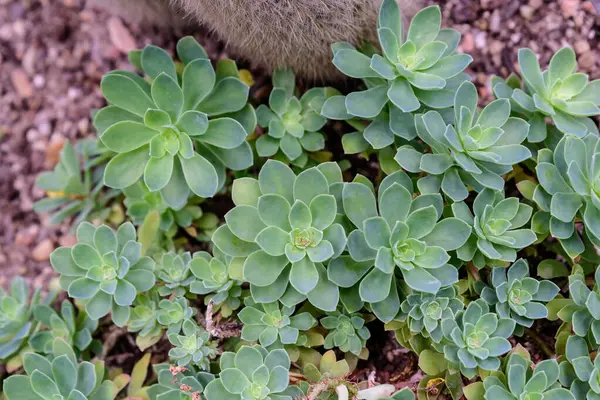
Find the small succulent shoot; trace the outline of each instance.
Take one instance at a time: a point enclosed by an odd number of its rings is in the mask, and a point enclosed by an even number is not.
[[[208,383],[215,378],[212,374],[200,371],[196,373],[192,368],[186,368],[178,367],[167,364],[157,364],[152,366],[157,376],[157,382],[148,388],[147,393],[149,400],[190,400],[203,399],[200,396]]]
[[[53,341],[53,359],[47,359],[36,353],[25,353],[24,358],[24,368],[26,375],[13,375],[4,381],[3,390],[7,400],[73,400],[114,400],[116,393],[115,383],[104,379],[104,368],[102,364],[95,364],[85,361],[78,363],[72,348],[62,339],[58,338]]]
[[[432,340],[436,343],[440,343],[443,337],[442,328],[442,320],[449,318],[454,318],[459,311],[463,310],[465,306],[459,297],[458,292],[455,286],[448,286],[440,289],[436,294],[419,292],[408,295],[406,299],[401,303],[401,312],[397,318],[398,320],[407,322],[411,332],[415,335],[419,333]]]
[[[511,171],[514,165],[531,157],[531,151],[521,144],[527,135],[529,127],[523,119],[510,117],[510,102],[505,99],[499,99],[489,104],[479,114],[477,109],[478,95],[475,86],[470,82],[464,82],[459,88],[454,99],[454,125],[447,125],[437,111],[430,111],[423,115],[415,115],[415,124],[419,138],[431,148],[431,153],[424,154],[410,145],[401,146],[394,158],[402,168],[413,173],[424,172],[428,175],[418,181],[418,185],[421,191],[427,193],[437,193],[441,191],[454,201],[462,201],[468,197],[468,186],[480,191],[487,188],[502,192],[504,185],[503,175]]]
[[[28,344],[35,352],[45,354],[52,354],[53,342],[55,338],[60,338],[79,352],[86,350],[92,343],[92,335],[98,327],[98,321],[91,319],[84,311],[80,311],[76,316],[74,305],[68,300],[63,300],[60,310],[60,314],[49,306],[44,304],[40,304],[36,305],[33,311],[35,320],[41,324],[44,329],[36,331],[29,339]]]
[[[191,37],[185,37],[177,43],[177,53],[184,66],[183,72],[178,75],[176,66],[168,53],[158,47],[149,45],[140,54],[140,67],[152,83],[132,71],[116,70],[104,76],[101,83],[102,93],[110,104],[95,115],[95,125],[100,128],[100,139],[107,148],[118,154],[106,165],[104,181],[107,186],[120,189],[130,186],[142,177],[150,191],[161,191],[167,203],[177,210],[184,205],[190,192],[202,197],[212,197],[223,184],[224,165],[231,169],[242,170],[252,165],[253,155],[245,137],[253,131],[256,121],[254,110],[247,103],[249,87],[241,81],[236,66],[226,71],[215,71],[203,48]]]
[[[269,352],[261,346],[243,346],[235,353],[227,352],[223,353],[220,359],[220,365],[221,371],[219,377],[208,384],[204,394],[208,400],[266,400],[270,399],[285,400],[293,400],[292,396],[285,394],[289,384],[289,378],[290,358],[284,349],[276,349]]]
[[[591,358],[588,344],[584,338],[577,336],[570,336],[567,340],[565,350],[565,359],[560,364],[560,373],[559,378],[562,385],[568,387],[577,400],[582,399],[595,399],[600,398],[600,357]]]
[[[207,331],[195,324],[191,319],[183,321],[181,333],[171,333],[167,335],[170,342],[174,347],[169,350],[169,357],[180,367],[195,366],[205,371],[210,370],[210,362],[218,356],[218,350],[216,344],[210,341],[210,335]]]
[[[374,313],[386,323],[395,317],[401,305],[396,287],[395,271],[399,272],[408,286],[415,291],[435,293],[443,286],[454,284],[458,281],[458,270],[451,265],[449,252],[462,246],[470,235],[471,228],[460,219],[451,217],[440,220],[443,200],[439,194],[429,194],[413,197],[412,183],[404,172],[398,171],[384,179],[380,185],[377,199],[369,187],[357,182],[345,184],[342,194],[344,209],[348,218],[358,229],[351,232],[348,238],[348,248],[351,259],[333,260],[329,267],[329,278],[344,287],[355,284],[363,276],[358,290],[361,300],[371,303]],[[365,266],[361,268],[361,274],[349,273],[349,269],[355,271],[352,260]],[[355,282],[348,282],[347,276],[356,276]]]
[[[448,342],[443,346],[443,352],[445,357],[451,365],[455,365],[463,375],[471,379],[477,374],[477,368],[488,371],[494,371],[500,368],[500,357],[510,351],[512,347],[507,338],[512,335],[516,324],[514,320],[507,318],[501,318],[496,314],[489,311],[489,305],[480,299],[470,303],[464,312],[458,312],[455,319],[445,319],[442,323],[442,328],[444,335]]]
[[[498,266],[504,266],[508,263],[516,261],[517,251],[522,249],[534,243],[537,239],[536,234],[530,229],[524,227],[530,220],[533,210],[530,206],[519,202],[519,199],[514,197],[504,198],[504,191],[495,192],[487,187],[477,195],[473,203],[473,213],[469,208],[466,203],[462,202],[452,204],[453,215],[474,227],[471,236],[462,247],[457,250],[457,257],[464,261],[472,261],[475,266],[480,269],[487,265]]]
[[[321,355],[320,354],[318,365],[308,362],[303,369],[303,376],[311,383],[317,383],[326,380],[340,378],[344,378],[349,375],[351,371],[348,362],[344,359],[338,361],[334,350],[330,350]]]
[[[156,276],[158,282],[163,284],[158,289],[161,296],[165,297],[171,295],[178,297],[184,296],[189,289],[189,285],[193,282],[195,278],[190,269],[190,264],[192,257],[190,253],[186,252],[179,254],[171,251],[163,254],[161,261],[157,267]]]
[[[203,213],[201,207],[189,201],[186,205],[178,209],[171,208],[165,200],[161,192],[151,192],[147,187],[144,182],[140,181],[122,190],[125,195],[125,205],[127,210],[127,214],[135,225],[140,225],[145,219],[148,214],[154,210],[158,210],[160,217],[160,229],[165,232],[171,237],[175,234],[177,226],[184,228],[190,227],[193,221],[202,217]]]
[[[270,157],[275,155],[279,152],[283,154],[285,160],[301,168],[305,166],[308,160],[307,152],[315,152],[323,149],[325,145],[324,135],[319,131],[325,124],[327,119],[319,114],[326,95],[326,88],[313,88],[308,91],[299,99],[295,96],[296,87],[294,73],[289,69],[278,69],[273,74],[273,89],[269,98],[269,106],[261,105],[256,110],[258,124],[263,128],[267,129],[266,134],[259,137],[256,142],[257,154],[262,157]]]
[[[190,269],[196,279],[190,285],[190,292],[196,294],[205,295],[205,303],[212,301],[217,307],[223,317],[229,317],[233,311],[239,308],[242,303],[240,299],[243,293],[242,288],[242,280],[233,279],[231,276],[230,269],[241,266],[232,257],[226,255],[217,248],[213,249],[214,257],[205,252],[201,252],[195,253],[190,263]],[[236,275],[237,271],[231,271]]]
[[[44,213],[51,212],[49,223],[53,225],[58,224],[70,217],[75,217],[71,226],[76,227],[81,221],[96,219],[102,220],[108,217],[110,209],[107,205],[109,201],[119,193],[115,189],[103,194],[102,190],[103,186],[101,168],[93,169],[87,163],[89,155],[85,146],[80,146],[82,163],[80,163],[80,157],[68,140],[60,151],[59,160],[53,171],[41,173],[36,180],[35,185],[46,192],[46,197],[34,203],[33,208],[37,213]]]
[[[549,217],[549,231],[551,235],[559,239],[562,246],[570,257],[574,258],[585,250],[584,244],[575,226],[575,219],[579,218],[583,222],[586,235],[593,244],[600,246],[600,141],[597,134],[591,134],[581,138],[566,134],[558,143],[553,153],[547,149],[541,150],[538,154],[538,164],[535,168],[540,185],[534,191],[533,199],[539,207],[542,213]]]
[[[534,399],[576,400],[570,391],[562,387],[558,381],[559,375],[559,365],[555,359],[541,361],[533,367],[532,362],[517,353],[513,353],[508,358],[504,376],[489,376],[484,379],[484,400],[511,400]]]
[[[516,113],[524,116],[530,124],[528,139],[531,142],[540,142],[546,139],[548,133],[545,118],[549,117],[560,131],[566,134],[582,137],[589,133],[598,134],[598,128],[590,117],[600,115],[600,79],[589,82],[588,75],[576,72],[577,64],[575,53],[571,48],[565,47],[556,52],[550,61],[548,70],[542,71],[536,56],[532,50],[525,48],[519,50],[518,58],[521,74],[525,82],[523,90],[518,79],[511,82],[505,82],[498,78],[494,79],[492,83],[494,92],[497,97],[510,99],[513,108]]]
[[[241,339],[251,342],[259,342],[262,347],[269,348],[279,348],[283,345],[304,345],[300,333],[307,331],[317,325],[317,321],[309,312],[304,312],[294,315],[295,307],[280,306],[278,302],[261,304],[254,303],[251,297],[245,299],[246,306],[239,312],[238,316],[243,325]]]
[[[192,319],[195,313],[195,309],[189,306],[187,298],[182,297],[176,297],[173,299],[164,299],[159,302],[159,308],[157,311],[157,319],[158,323],[167,328],[167,334],[176,333],[176,334],[181,332],[182,326],[185,321]]]
[[[158,321],[158,309],[159,299],[157,291],[153,290],[145,294],[140,294],[136,297],[127,326],[129,332],[136,333],[136,343],[142,352],[143,351],[155,344],[160,340],[163,334],[162,326]]]
[[[581,266],[576,265],[572,273],[569,277],[569,290],[570,298],[572,302],[559,311],[558,316],[563,320],[572,324],[573,331],[577,336],[584,337],[588,337],[591,343],[600,344],[600,290],[597,285],[591,290],[587,287],[585,274]],[[600,277],[600,268],[596,268],[594,278],[596,282]]]
[[[73,247],[59,247],[50,256],[51,265],[60,275],[60,286],[68,292],[70,298],[85,300],[85,310],[90,318],[99,319],[112,312],[112,321],[119,326],[124,326],[129,319],[131,306],[138,292],[143,292],[151,289],[155,282],[154,270],[155,264],[151,257],[141,256],[141,244],[136,241],[136,231],[131,223],[123,223],[116,232],[106,225],[97,227],[87,222],[82,222],[77,229],[77,244]]]
[[[325,339],[324,349],[333,349],[335,346],[345,353],[349,352],[357,356],[359,356],[365,347],[367,341],[371,335],[369,330],[365,325],[365,321],[362,315],[357,313],[348,315],[338,312],[334,312],[325,317],[320,320],[321,325],[329,331]]]
[[[515,335],[522,335],[525,327],[529,329],[533,324],[534,320],[548,318],[548,311],[545,304],[554,299],[560,290],[558,286],[549,280],[539,281],[529,275],[529,266],[526,260],[520,258],[508,268],[496,267],[492,269],[490,282],[492,287],[484,286],[480,289],[481,296],[490,306],[494,306],[497,314],[502,318],[513,318],[517,324],[515,331]]]
[[[243,263],[243,279],[249,283],[253,298],[259,303],[271,303],[280,299],[289,308],[306,298],[314,305],[323,311],[335,311],[339,298],[339,288],[327,279],[327,272],[322,263],[337,257],[344,251],[346,244],[346,234],[344,229],[336,220],[337,213],[341,211],[330,188],[339,187],[342,181],[341,171],[337,163],[323,163],[316,167],[310,168],[297,175],[283,162],[268,160],[259,173],[258,179],[250,178],[241,178],[234,181],[232,191],[233,200],[236,206],[225,215],[226,224],[216,230],[212,239],[215,246],[225,255],[245,259]]]

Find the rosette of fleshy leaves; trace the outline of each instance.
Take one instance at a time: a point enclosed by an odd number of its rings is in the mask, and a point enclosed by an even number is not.
[[[102,181],[103,167],[94,168],[88,163],[90,148],[83,143],[79,146],[75,146],[77,150],[67,141],[60,152],[59,161],[53,171],[44,172],[37,177],[35,185],[46,192],[46,197],[34,203],[33,208],[37,213],[44,213],[51,212],[49,224],[59,224],[66,219],[75,216],[71,226],[75,227],[82,221],[95,219],[104,220],[110,215],[110,208],[106,204],[120,193],[116,190],[101,191],[104,186]]]
[[[151,258],[141,254],[141,244],[136,241],[136,230],[130,222],[120,225],[116,232],[106,225],[97,227],[87,222],[82,222],[76,231],[77,244],[72,247],[59,247],[50,256],[51,265],[60,275],[60,286],[68,292],[70,298],[85,300],[85,311],[91,319],[99,319],[111,312],[113,322],[119,326],[124,326],[129,319],[131,306],[138,292],[144,292],[153,287],[155,282],[154,270],[155,264]]]
[[[242,265],[232,257],[226,255],[217,248],[213,248],[213,256],[206,252],[200,252],[194,253],[193,258],[190,263],[190,269],[196,279],[190,285],[190,292],[197,294],[204,295],[205,305],[212,301],[216,307],[213,311],[220,311],[223,317],[229,317],[233,311],[239,308],[241,304],[243,275],[238,277],[242,279],[234,279],[231,274],[241,275],[239,269]],[[233,271],[236,267],[239,270]]]
[[[161,261],[157,266],[156,275],[158,282],[163,284],[158,289],[160,295],[164,297],[168,296],[172,294],[176,297],[182,297],[188,290],[189,286],[195,279],[190,268],[190,263],[192,259],[192,255],[188,252],[184,252],[179,254],[171,251],[163,254]]]
[[[232,197],[236,206],[225,215],[226,224],[219,227],[211,238],[214,244],[224,255],[243,259],[243,279],[249,282],[252,296],[257,303],[270,303],[279,300],[289,308],[307,298],[314,306],[325,311],[335,311],[339,298],[338,286],[327,279],[327,272],[323,263],[340,255],[346,247],[346,234],[342,225],[336,222],[337,214],[344,210],[338,206],[334,193],[339,192],[342,184],[341,170],[336,163],[323,163],[316,167],[308,169],[297,175],[283,162],[268,160],[260,171],[258,178],[240,178],[233,182]]]
[[[531,229],[523,227],[529,222],[533,209],[528,205],[519,202],[518,198],[514,197],[504,198],[504,191],[495,192],[487,187],[477,195],[473,203],[473,213],[469,208],[467,204],[463,202],[453,203],[451,207],[453,214],[473,227],[472,234],[463,246],[457,250],[457,257],[464,261],[472,261],[475,266],[480,269],[487,265],[500,266],[505,266],[510,262],[514,262],[518,251],[534,243],[537,239],[536,235]]]
[[[327,96],[331,94],[329,88],[313,88],[304,93],[299,100],[295,95],[296,89],[294,72],[290,69],[279,69],[273,72],[273,89],[269,98],[269,105],[260,105],[256,111],[258,124],[268,131],[256,140],[256,147],[258,155],[262,157],[270,157],[279,154],[284,156],[283,160],[301,168],[305,166],[308,160],[308,152],[315,152],[323,149],[325,145],[324,135],[319,131],[325,124],[327,119],[320,115],[321,108]]]
[[[324,104],[323,115],[337,114],[344,119],[348,117],[375,118],[374,122],[363,132],[364,138],[376,148],[381,148],[393,143],[394,135],[405,136],[406,127],[403,121],[406,114],[417,110],[423,106],[438,109],[452,106],[457,86],[468,78],[463,72],[472,59],[469,55],[455,53],[461,36],[457,31],[450,29],[441,29],[441,12],[438,6],[427,7],[416,14],[411,23],[405,38],[399,5],[393,0],[383,0],[379,14],[378,27],[379,40],[384,56],[376,53],[370,57],[360,52],[347,43],[338,43],[333,46],[334,64],[341,72],[350,77],[363,79],[367,85],[367,90],[352,93],[345,97],[334,96]]]
[[[562,385],[568,388],[576,400],[595,400],[600,399],[600,357],[593,358],[590,354],[590,350],[585,339],[577,336],[570,336],[567,340],[565,350],[565,359],[560,364],[560,373],[559,378]]]
[[[570,391],[562,387],[558,380],[559,376],[559,365],[555,359],[541,361],[534,366],[532,362],[521,355],[517,353],[513,353],[508,358],[503,374],[497,376],[491,375],[484,379],[484,394],[483,398],[486,400],[511,400],[534,399],[557,400],[576,400]]]
[[[441,288],[436,294],[419,292],[409,294],[405,300],[401,303],[401,312],[396,319],[407,323],[411,332],[415,335],[419,333],[437,343],[441,341],[443,337],[442,328],[442,321],[448,318],[452,318],[465,307],[459,296],[457,288],[454,285]]]
[[[342,287],[352,287],[360,280],[358,291],[361,300],[370,303],[374,313],[384,322],[390,322],[400,310],[400,300],[397,290],[397,273],[412,290],[435,293],[443,286],[450,285],[458,281],[458,271],[450,262],[449,252],[462,246],[470,235],[471,228],[464,222],[456,218],[445,218],[441,220],[443,199],[440,194],[424,194],[413,198],[412,180],[402,171],[398,171],[384,179],[380,185],[377,198],[370,187],[359,182],[345,183],[342,193],[343,205],[346,216],[358,228],[351,232],[348,238],[349,257],[342,257],[331,262],[328,267],[329,278]]]
[[[72,348],[62,339],[58,338],[53,341],[52,360],[35,353],[25,353],[24,358],[24,368],[26,375],[13,375],[4,381],[3,390],[7,400],[45,400],[49,399],[56,400],[113,400],[117,393],[117,386],[112,382],[104,379],[105,370],[102,363],[93,364],[86,361],[79,363]]]
[[[189,319],[183,322],[181,332],[176,332],[168,334],[169,342],[174,346],[169,351],[169,357],[180,367],[186,367],[191,364],[207,372],[210,368],[210,362],[216,358],[218,354],[217,344],[210,341],[210,334],[191,320]]]
[[[533,199],[541,210],[537,217],[541,220],[545,221],[551,235],[559,239],[562,246],[570,257],[574,258],[584,252],[585,246],[575,226],[575,219],[578,218],[583,221],[586,235],[594,245],[600,246],[600,141],[597,134],[590,134],[581,139],[570,135],[565,135],[558,143],[554,151],[544,149],[539,151],[536,172],[539,183],[534,192]]]
[[[528,124],[520,118],[510,117],[510,102],[505,99],[498,99],[489,104],[479,113],[477,109],[478,95],[475,86],[470,82],[465,82],[460,87],[454,100],[454,125],[447,125],[441,115],[435,111],[430,111],[423,115],[415,115],[415,123],[418,136],[431,149],[431,153],[420,152],[410,145],[400,146],[394,159],[404,169],[413,173],[424,172],[428,175],[417,182],[421,191],[427,193],[437,193],[441,190],[454,201],[462,201],[468,197],[468,186],[480,191],[487,187],[500,192],[504,187],[503,175],[511,171],[512,166],[531,157],[531,151],[521,144],[528,134]]]
[[[371,336],[369,329],[365,325],[365,320],[361,314],[355,313],[347,315],[337,311],[329,314],[320,320],[320,324],[328,331],[324,345],[325,349],[333,349],[335,346],[345,353],[349,352],[357,356],[361,355],[366,346],[366,342]]]
[[[238,315],[240,321],[244,324],[241,336],[242,340],[253,342],[259,342],[262,347],[269,348],[280,348],[284,345],[291,345],[306,346],[308,338],[304,333],[317,325],[317,321],[309,312],[302,312],[294,315],[295,307],[289,307],[281,305],[277,302],[260,304],[253,301],[251,297],[245,298],[245,306]]]
[[[194,308],[190,307],[186,298],[182,297],[176,297],[173,299],[164,299],[159,302],[159,308],[157,311],[157,321],[163,326],[167,327],[167,334],[176,333],[180,333],[184,322],[191,319],[196,312]]]
[[[160,229],[165,232],[170,236],[174,235],[178,226],[184,228],[190,227],[193,221],[203,216],[202,208],[194,201],[187,201],[183,207],[178,209],[169,206],[165,201],[161,192],[153,192],[149,190],[145,183],[141,181],[137,181],[136,183],[123,189],[125,197],[124,203],[126,207],[127,214],[135,225],[139,225],[144,222],[147,215],[154,210],[158,210],[160,217]]]
[[[214,379],[214,375],[206,372],[197,372],[192,368],[180,368],[172,366],[167,363],[152,365],[157,377],[157,382],[148,388],[147,393],[150,400],[191,400],[202,399],[201,394],[208,383]]]
[[[130,318],[127,324],[128,332],[137,333],[136,338],[136,343],[142,352],[143,351],[155,344],[161,339],[163,332],[163,328],[158,320],[158,311],[159,297],[156,289],[147,293],[138,295],[135,300],[132,308]]]
[[[42,304],[46,305],[52,303],[57,293],[51,293],[42,300],[41,297],[41,289],[37,289],[31,294],[29,285],[25,279],[21,277],[14,277],[10,284],[9,293],[5,292],[3,288],[0,288],[0,361],[5,362],[25,345],[28,339],[30,334],[37,325],[34,319],[33,312],[36,306]]]
[[[92,343],[92,335],[98,327],[98,321],[90,318],[84,311],[79,311],[77,316],[74,305],[68,300],[63,300],[60,310],[60,314],[48,305],[42,304],[36,305],[33,311],[35,320],[41,324],[45,329],[39,330],[30,336],[28,343],[30,347],[37,353],[46,354],[52,354],[53,342],[55,338],[61,338],[76,350],[81,352],[87,349]]]
[[[595,80],[590,82],[587,74],[576,72],[577,66],[575,53],[571,48],[565,47],[556,52],[550,61],[548,70],[542,72],[536,56],[530,49],[524,48],[519,50],[518,58],[520,70],[525,83],[522,89],[520,79],[513,75],[506,82],[496,76],[492,80],[492,87],[496,97],[510,99],[512,107],[514,113],[524,117],[529,122],[530,126],[528,141],[533,143],[542,142],[547,138],[548,134],[545,118],[551,118],[556,128],[564,133],[582,137],[589,133],[598,134],[598,128],[595,123],[590,117],[600,115],[600,80]]]
[[[443,334],[447,341],[442,341],[443,352],[450,365],[461,372],[465,376],[470,379],[476,375],[478,368],[488,371],[494,371],[500,368],[500,356],[505,354],[513,348],[507,338],[513,334],[515,326],[515,321],[509,318],[501,318],[496,314],[489,311],[489,307],[485,301],[479,299],[470,303],[465,310],[457,313],[456,317],[443,320],[442,325]]]
[[[279,349],[268,351],[261,346],[242,346],[236,353],[228,352],[223,353],[220,359],[220,372],[219,377],[208,384],[204,393],[207,400],[292,400],[303,394],[296,387],[289,387],[289,371],[291,362],[285,350]]]
[[[516,321],[515,334],[521,336],[524,332],[524,328],[530,328],[533,324],[534,320],[548,318],[548,310],[545,303],[554,299],[561,289],[551,281],[547,280],[538,281],[537,279],[530,277],[528,262],[524,259],[519,259],[508,268],[500,267],[492,268],[490,282],[491,286],[487,286],[481,281],[476,281],[481,285],[477,288],[481,295],[481,298],[494,308],[499,317],[512,319]]]
[[[116,70],[104,76],[101,85],[102,93],[110,105],[97,113],[94,122],[99,131],[100,139],[107,148],[117,153],[105,167],[104,181],[107,186],[120,189],[130,186],[142,177],[150,191],[161,191],[166,202],[177,210],[186,203],[190,191],[201,197],[211,197],[224,185],[225,167],[236,170],[248,168],[254,162],[251,149],[245,137],[253,132],[256,122],[255,112],[247,102],[249,87],[240,80],[237,68],[231,60],[220,60],[215,71],[204,49],[191,37],[184,37],[177,43],[177,53],[183,65],[183,72],[178,74],[178,69],[168,53],[158,47],[149,45],[132,55],[133,64],[144,73],[148,79],[130,71]]]

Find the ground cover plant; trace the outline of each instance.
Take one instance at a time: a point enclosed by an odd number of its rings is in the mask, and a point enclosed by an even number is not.
[[[166,51],[152,45],[129,54],[134,71],[115,70],[105,76],[100,87],[109,105],[93,114],[98,140],[65,146],[55,170],[41,175],[37,183],[48,195],[35,206],[39,212],[54,211],[53,223],[70,218],[78,243],[56,249],[50,257],[64,295],[31,293],[23,279],[16,279],[7,292],[0,293],[0,360],[11,374],[2,384],[6,400],[105,400],[126,398],[152,400],[432,399],[594,399],[599,397],[600,293],[598,286],[600,231],[600,147],[595,116],[600,115],[600,83],[578,72],[574,51],[566,47],[556,53],[547,67],[540,65],[531,49],[519,50],[520,76],[491,80],[496,99],[480,108],[477,90],[464,70],[473,59],[456,51],[461,35],[442,27],[440,7],[425,7],[406,28],[395,0],[383,0],[378,23],[379,43],[357,47],[347,43],[332,43],[332,63],[349,78],[360,79],[359,90],[344,95],[333,88],[312,88],[301,93],[289,68],[274,72],[268,104],[257,104],[250,95],[251,79],[230,60],[210,61],[205,50],[190,36],[178,41],[175,61]],[[373,355],[368,344],[381,329],[393,331],[398,342],[418,356],[423,376],[414,388],[397,389],[388,383],[357,382],[351,374]],[[102,363],[98,329],[112,325],[128,331],[144,356],[127,375]],[[524,336],[541,343],[543,359],[535,359],[518,343]],[[542,324],[559,324],[554,343],[543,343],[536,330]],[[369,176],[358,173],[357,159],[379,160],[379,172]],[[329,120],[344,121],[349,131],[340,138],[326,133]],[[125,205],[127,220],[116,224],[107,211],[116,202]],[[214,214],[208,211],[211,198],[232,200],[231,206]],[[157,362],[149,365],[152,349],[166,349]],[[344,155],[327,151],[343,148]]]

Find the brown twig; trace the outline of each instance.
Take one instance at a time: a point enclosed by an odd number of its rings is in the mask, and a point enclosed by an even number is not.
[[[241,334],[241,328],[239,323],[234,322],[230,322],[219,325],[220,326],[215,325],[213,318],[213,309],[214,303],[212,299],[208,302],[205,318],[205,327],[207,331],[211,336],[223,339],[231,337],[240,336]]]

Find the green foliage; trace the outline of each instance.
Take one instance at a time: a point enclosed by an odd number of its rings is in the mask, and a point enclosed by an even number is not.
[[[339,348],[342,352],[350,352],[358,357],[366,346],[366,342],[371,336],[369,330],[365,325],[365,321],[361,314],[356,314],[346,315],[339,312],[334,312],[325,317],[320,320],[321,325],[329,331],[325,339],[324,349],[331,349],[335,347]]]
[[[208,371],[210,367],[209,363],[217,356],[218,352],[216,347],[216,343],[210,342],[210,336],[208,332],[202,328],[197,326],[192,320],[188,319],[182,323],[182,334],[178,333],[169,333],[168,338],[170,342],[174,347],[169,350],[169,357],[175,361],[179,367],[186,367],[190,365],[196,366],[202,370]]]
[[[141,255],[141,245],[136,240],[136,231],[131,223],[122,224],[116,232],[104,224],[98,228],[84,221],[77,229],[77,244],[72,248],[60,247],[51,254],[50,259],[52,266],[60,275],[60,286],[67,291],[70,297],[85,300],[85,310],[90,318],[99,319],[112,312],[112,321],[119,326],[124,326],[130,317],[130,308],[138,292],[148,291],[155,284],[154,269],[155,263],[151,258]]]
[[[157,291],[153,290],[146,294],[140,294],[136,297],[127,326],[129,332],[137,332],[136,343],[142,352],[159,341],[162,336],[163,332],[161,324],[158,320],[158,315],[159,299]]]
[[[592,344],[600,344],[600,289],[596,285],[592,291],[586,286],[585,273],[581,267],[575,266],[573,273],[569,277],[569,292],[571,301],[567,304],[559,311],[558,316],[563,320],[572,324],[573,333],[581,337],[589,337]],[[600,279],[600,268],[595,269],[594,279]]]
[[[167,334],[178,333],[181,331],[183,323],[192,318],[196,311],[188,305],[187,299],[181,297],[177,297],[173,300],[165,299],[161,300],[159,304],[159,308],[157,312],[157,321],[162,325],[168,328]]]
[[[148,395],[150,400],[195,400],[193,396],[200,395],[207,384],[214,379],[214,375],[204,372],[195,372],[189,369],[182,371],[178,370],[172,371],[173,367],[168,364],[158,364],[153,366],[159,381],[148,389]]]
[[[172,294],[177,297],[183,296],[187,291],[189,286],[195,279],[191,271],[191,265],[192,257],[189,252],[178,254],[171,252],[163,254],[160,264],[157,266],[156,275],[158,282],[162,284],[158,289],[161,296],[167,296]]]
[[[592,399],[596,399],[600,397],[600,358],[592,359],[589,353],[588,345],[584,339],[577,336],[572,336],[568,338],[566,345],[565,360],[560,363],[560,373],[559,378],[563,386],[568,387],[577,400]]]

